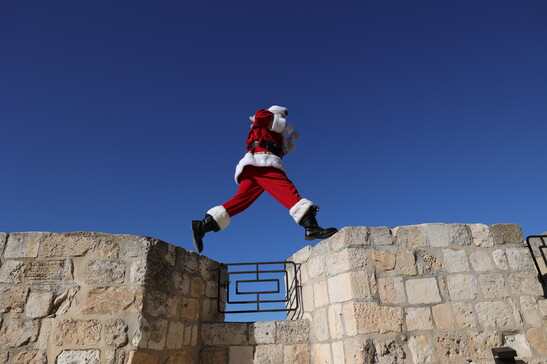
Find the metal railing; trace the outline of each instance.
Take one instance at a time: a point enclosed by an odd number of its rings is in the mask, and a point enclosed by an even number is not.
[[[527,237],[526,242],[534,262],[536,269],[538,273],[538,278],[542,285],[545,293],[547,290],[547,259],[545,251],[547,248],[547,235],[533,235]],[[545,295],[547,299],[547,295]]]
[[[297,271],[298,264],[288,261],[280,261],[278,262],[263,262],[222,264],[222,269],[219,269],[218,280],[218,310],[222,313],[286,312],[298,311],[300,301],[300,288]]]

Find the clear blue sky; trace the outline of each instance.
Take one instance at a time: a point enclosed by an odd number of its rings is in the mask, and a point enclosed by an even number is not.
[[[208,208],[227,201],[236,191],[233,175],[235,165],[242,156],[251,113],[276,103],[290,108],[289,121],[301,134],[296,151],[285,158],[288,173],[302,195],[322,206],[317,220],[323,226],[397,226],[432,222],[459,223],[520,223],[526,236],[546,231],[547,162],[547,1],[361,1],[357,2],[171,1],[3,1],[0,7],[0,231],[93,231],[149,235],[192,250],[190,219],[201,219]],[[284,260],[305,245],[302,228],[294,223],[284,208],[265,193],[250,209],[233,218],[227,230],[206,235],[204,255],[223,262]]]

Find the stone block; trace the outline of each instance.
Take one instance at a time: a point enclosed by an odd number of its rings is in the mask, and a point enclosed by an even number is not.
[[[490,271],[495,269],[494,263],[491,256],[490,256],[489,252],[481,250],[470,254],[469,259],[471,263],[474,270],[480,272]]]
[[[399,307],[395,307],[381,306],[377,303],[373,302],[353,302],[343,305],[343,311],[344,321],[347,335],[351,335],[367,333],[378,333],[383,334],[391,332],[401,332],[403,321],[403,310]]]
[[[82,313],[87,314],[103,314],[117,312],[141,312],[143,308],[143,295],[142,288],[136,287],[100,287],[96,288],[91,288],[88,293],[87,302],[83,305]]]
[[[411,226],[402,226],[394,228],[392,232],[395,237],[396,243],[398,246],[405,247],[423,247],[427,246],[426,237],[421,225],[413,225]]]
[[[456,275],[451,275],[447,277],[447,281],[449,293],[452,300],[467,300],[476,299],[478,295],[477,283],[476,279],[473,275],[467,274],[458,274]]]
[[[521,248],[506,248],[506,254],[508,263],[511,270],[534,270],[535,268],[532,257],[527,247],[523,247]]]
[[[396,259],[395,255],[387,251],[382,250],[378,251],[373,251],[373,257],[375,269],[380,272],[392,270],[395,269]]]
[[[231,322],[227,323],[203,323],[201,327],[201,335],[204,345],[214,346],[215,345],[244,345],[247,343],[248,327],[248,323],[242,323]]]
[[[229,364],[253,364],[253,358],[254,354],[253,350],[253,346],[231,346],[229,349]]]
[[[309,277],[312,279],[317,278],[324,274],[325,274],[326,270],[325,261],[325,256],[319,256],[313,257],[309,259],[308,264],[307,263]]]
[[[351,272],[350,276],[353,298],[358,300],[363,299],[368,299],[373,297],[376,293],[376,287],[375,274],[369,274],[364,271],[357,271],[355,272]]]
[[[344,335],[343,318],[342,305],[332,305],[328,307],[328,318],[329,330],[331,339],[341,339]]]
[[[508,328],[514,326],[514,322],[512,310],[510,308],[505,302],[501,301],[488,301],[486,302],[480,302],[475,305],[476,310],[480,325],[484,328],[493,328],[491,327]]]
[[[419,275],[426,274],[434,274],[442,270],[443,270],[443,265],[440,259],[439,259],[426,250],[424,249],[417,249],[415,253],[416,255],[416,264]]]
[[[228,353],[228,348],[221,348],[215,347],[217,348],[203,348],[200,353],[200,363],[228,364],[229,364]],[[130,364],[132,363],[127,363]],[[145,364],[147,363],[142,363]]]
[[[181,308],[180,317],[190,320],[198,320],[200,317],[200,304],[198,299],[183,298]],[[166,311],[167,315],[169,315],[171,311]],[[176,307],[176,304],[175,304],[170,307]],[[174,301],[177,300],[175,296]]]
[[[75,296],[78,292],[80,290],[80,286],[68,286],[63,289],[59,295],[54,299],[53,304],[55,311],[56,316],[61,316],[67,313],[71,306]]]
[[[403,364],[407,361],[404,360],[406,356],[404,351],[400,345],[394,340],[387,340],[383,341],[376,341],[375,346],[375,361],[379,364]]]
[[[88,320],[68,319],[57,322],[55,329],[54,341],[55,345],[59,346],[78,345],[82,346],[87,345],[94,345],[98,343],[101,337],[102,325],[100,321],[93,319]]]
[[[468,328],[473,328],[477,326],[477,323],[474,310],[472,304],[468,303],[453,303],[452,305],[456,326],[463,329]]]
[[[483,295],[486,299],[501,298],[508,296],[508,292],[503,274],[499,273],[493,273],[489,274],[483,274],[479,276],[479,284],[481,288]]]
[[[8,238],[4,253],[4,258],[36,258],[38,255],[39,247],[41,242],[50,235],[50,233],[42,232],[16,232],[10,234]]]
[[[487,225],[481,224],[470,224],[469,227],[471,231],[472,239],[472,244],[476,246],[481,247],[488,248],[493,246],[494,244],[493,238],[490,229]]]
[[[152,353],[148,353],[140,351],[133,351],[129,353],[128,361],[127,364],[157,364],[158,362],[157,354]],[[65,364],[83,363],[87,363],[88,362],[82,361],[77,360],[73,362],[68,362]],[[221,364],[221,362],[218,363]]]
[[[172,355],[171,355],[165,359],[162,363],[163,364],[182,364],[180,363],[187,364],[194,364],[194,361],[189,353],[185,351],[181,351],[177,353]]]
[[[508,268],[508,264],[507,257],[503,249],[497,249],[492,252],[492,255],[496,268],[502,270],[507,270]]]
[[[301,249],[295,253],[289,258],[286,260],[299,264],[303,264],[307,262],[310,256],[312,247],[309,245]],[[340,234],[340,231],[336,234],[336,235]]]
[[[463,250],[443,249],[443,256],[444,266],[447,271],[451,273],[455,273],[467,271],[469,270],[469,267],[467,259],[467,253]]]
[[[547,355],[547,336],[545,332],[545,328],[541,327],[531,328],[526,332],[526,336],[530,344],[535,351],[542,355]]]
[[[372,297],[368,273],[363,271],[359,271],[357,272],[350,272],[329,278],[328,283],[328,290],[330,303],[337,303],[347,301],[353,299],[364,299]],[[317,291],[315,292],[316,302],[318,301]]]
[[[329,337],[328,315],[327,308],[317,309],[313,314],[313,319],[311,322],[311,328],[310,333],[312,337],[312,342],[320,342],[329,340],[330,336]]]
[[[414,276],[417,275],[416,261],[414,254],[412,250],[398,250],[396,254],[396,259],[395,270],[398,275]]]
[[[181,349],[182,347],[184,335],[184,331],[185,327],[183,322],[169,322],[166,341],[166,349]]]
[[[437,282],[435,278],[419,278],[415,279],[410,279],[405,282],[406,293],[408,300],[409,304],[420,304],[437,303],[441,302],[441,299]]]
[[[513,224],[495,224],[490,226],[490,228],[494,242],[494,244],[498,244],[515,243],[523,241],[522,232],[520,226]]]
[[[327,281],[321,281],[313,285],[314,294],[314,298],[315,308],[318,308],[329,304],[329,296],[327,286]]]
[[[451,306],[447,302],[443,304],[439,304],[431,307],[432,313],[436,328],[439,329],[451,329],[455,327],[454,315]]]
[[[529,324],[533,326],[542,326],[544,321],[544,315],[537,310],[541,307],[537,297],[531,296],[520,296],[520,305],[522,314],[525,321]],[[545,301],[543,298],[540,300]]]
[[[434,336],[435,348],[436,346],[437,355],[447,361],[452,360],[464,360],[470,357],[470,351],[466,336],[463,332],[437,332]]]
[[[514,294],[523,294],[528,295],[543,296],[543,290],[539,281],[535,273],[533,272],[516,272],[514,273],[510,273],[508,279],[509,286],[511,290]]]
[[[255,322],[250,325],[249,330],[249,343],[255,345],[274,344],[276,340],[276,323],[273,321],[265,321],[261,322]]]
[[[374,363],[375,357],[375,348],[372,339],[368,338],[355,337],[344,340],[345,364],[367,364]],[[330,362],[322,362],[314,361],[314,363],[332,363]],[[336,362],[332,364],[338,364]]]
[[[283,364],[311,364],[311,358],[309,348],[307,344],[298,344],[296,345],[288,345],[284,347],[284,360]]]
[[[449,237],[450,245],[467,246],[472,245],[472,234],[471,230],[469,226],[465,224],[449,224]]]
[[[42,318],[48,316],[52,307],[53,301],[53,292],[49,291],[36,291],[30,293],[25,307],[25,313],[27,317],[32,318]]]
[[[329,364],[334,364],[331,353],[330,347],[331,346],[327,343],[323,344],[312,344],[311,349],[312,363]]]
[[[45,238],[40,247],[40,255],[43,257],[65,257],[82,256],[94,249],[96,244],[100,239],[101,234],[92,232],[72,232],[70,233],[52,233]]]
[[[345,362],[344,342],[342,341],[331,342],[331,348],[334,362]],[[288,364],[293,362],[286,362]],[[307,362],[305,363],[309,363],[311,362]]]
[[[0,283],[17,284],[21,283],[24,275],[25,264],[23,261],[15,260],[7,260],[0,266]]]
[[[381,227],[369,227],[370,233],[370,240],[372,245],[375,246],[393,245],[395,240],[390,228],[385,226]]]
[[[143,333],[142,338],[142,347],[153,350],[164,350],[165,348],[168,325],[168,321],[163,319],[154,319],[149,321],[147,320],[142,320],[143,325],[142,328]]]
[[[311,286],[303,286],[302,289],[302,310],[308,312],[312,311],[315,307],[314,298],[314,291],[313,286],[309,285]]]
[[[56,364],[72,364],[76,363],[97,364],[101,364],[100,359],[100,351],[96,349],[90,350],[63,350],[59,356],[57,357]],[[144,364],[144,361],[136,361],[135,359],[131,360],[130,358],[129,364]],[[153,364],[157,363],[157,361],[148,361],[147,364]]]
[[[349,247],[359,247],[368,246],[371,244],[370,237],[370,231],[368,227],[361,226],[357,226],[353,227],[347,226],[349,227],[344,227],[334,235],[327,240],[333,251],[337,251]]]
[[[118,318],[119,319],[111,319],[106,321],[104,325],[105,337],[105,343],[110,346],[116,347],[120,347],[125,346],[128,342],[128,335],[127,337],[128,326],[123,320]]]
[[[373,260],[370,255],[370,249],[350,248],[341,251],[329,254],[326,258],[326,268],[328,277],[354,270],[364,270],[370,272],[374,272],[374,265]]]
[[[115,242],[108,239],[101,239],[96,247],[96,250],[99,256],[104,259],[118,259],[120,252],[120,246],[118,242]]]
[[[425,232],[427,242],[429,246],[434,247],[445,247],[449,246],[450,242],[450,226],[446,224],[438,223],[431,223],[429,224],[423,224],[422,227]]]
[[[429,341],[427,336],[421,335],[410,336],[410,338],[408,341],[408,347],[410,350],[413,362],[423,364],[435,363],[435,352],[433,347]]]
[[[39,332],[39,320],[23,320],[18,316],[12,316],[11,320],[4,322],[0,331],[0,343],[9,348],[21,347],[31,342],[36,342]]]
[[[310,321],[306,319],[299,319],[301,320],[281,321],[276,321],[276,338],[275,343],[282,344],[287,344],[308,343],[310,334]]]
[[[430,309],[429,307],[409,307],[405,309],[406,313],[405,319],[406,325],[408,331],[427,330],[433,329],[433,322]]]
[[[164,317],[176,320],[179,316],[178,307],[180,303],[180,298],[173,294],[149,288],[146,292],[144,311],[155,317]],[[181,310],[181,315],[186,318],[191,319],[197,319],[199,316],[199,304],[196,300],[188,299],[182,299],[186,303]]]
[[[28,261],[25,269],[24,276],[30,283],[37,284],[48,281],[67,281],[73,279],[72,271],[73,271],[72,259],[50,259],[48,260],[34,260]]]
[[[120,260],[98,259],[96,260],[91,260],[88,262],[86,276],[86,283],[93,284],[103,283],[116,284],[120,284],[124,282],[125,274],[125,262]]]
[[[0,232],[0,259],[3,255],[3,254],[7,240],[8,236],[8,234]]]
[[[202,278],[195,278],[191,280],[190,289],[190,295],[197,298],[199,297],[203,297],[205,293],[205,284]]]
[[[255,364],[276,364],[283,363],[284,359],[283,357],[284,353],[284,347],[281,345],[260,345],[255,347],[255,351],[254,356],[252,363]]]
[[[123,243],[124,247],[124,255],[127,257],[145,257],[150,250],[154,239],[143,237],[128,235],[120,235],[119,238]]]
[[[378,278],[378,290],[380,299],[382,303],[395,304],[401,303],[405,303],[406,301],[404,285],[402,277],[387,277],[385,278]]]
[[[525,335],[521,333],[517,333],[513,334],[503,334],[503,346],[509,347],[513,349],[517,352],[517,357],[522,358],[532,358],[533,354],[531,348],[526,339]]]
[[[18,353],[13,359],[12,364],[47,364],[47,357],[45,351],[27,351],[25,350]]]
[[[145,285],[146,271],[147,266],[146,259],[140,259],[131,263],[130,270],[130,280],[133,284],[134,283],[141,285]]]
[[[472,356],[476,358],[485,359],[492,359],[492,353],[491,348],[503,347],[502,338],[500,332],[496,331],[468,331],[467,334],[469,340],[469,344],[471,351]]]
[[[10,312],[22,312],[24,308],[27,297],[28,292],[28,288],[24,286],[0,286],[0,313]]]

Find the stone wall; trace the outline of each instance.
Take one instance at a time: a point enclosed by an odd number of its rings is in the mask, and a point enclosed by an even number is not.
[[[21,364],[36,363],[57,363],[61,364],[84,363],[198,363],[201,346],[200,330],[202,321],[223,321],[216,307],[217,286],[216,275],[219,264],[209,259],[151,238],[134,236],[93,233],[56,233],[29,232],[23,233],[0,234],[0,362]]]
[[[547,363],[547,335],[545,328],[547,305],[529,253],[522,241],[521,229],[516,225],[500,224],[489,226],[478,224],[425,224],[391,229],[384,227],[346,227],[334,236],[313,247],[306,247],[288,259],[301,264],[298,274],[302,282],[303,309],[291,318],[310,320],[310,344],[311,362],[340,364],[359,363],[492,363],[491,347],[509,346],[516,350],[520,358],[529,363]]]
[[[223,272],[222,264],[152,238],[84,232],[63,234],[38,232],[0,234],[0,363],[199,364],[399,364],[492,363],[491,347],[510,346],[529,364],[547,363],[547,304],[519,227],[511,224],[484,225],[478,224],[425,224],[391,229],[386,227],[346,227],[328,240],[301,249],[289,259],[298,263],[296,273],[301,283],[299,311],[290,313],[287,321],[241,323],[225,321],[217,309],[219,289],[216,277]],[[220,308],[224,309],[225,291],[221,289]]]

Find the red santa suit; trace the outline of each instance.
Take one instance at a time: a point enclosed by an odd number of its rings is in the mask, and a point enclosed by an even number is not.
[[[273,106],[268,109],[260,109],[250,119],[253,123],[246,141],[247,145],[247,152],[237,165],[234,178],[239,187],[237,192],[228,202],[212,208],[206,213],[212,216],[221,230],[229,225],[231,217],[243,211],[248,207],[265,191],[269,193],[279,202],[288,209],[295,222],[299,223],[310,207],[315,205],[309,200],[301,197],[293,183],[287,177],[282,158],[286,154],[295,149],[295,140],[300,135],[286,122],[287,109],[280,106]]]

